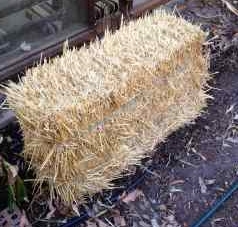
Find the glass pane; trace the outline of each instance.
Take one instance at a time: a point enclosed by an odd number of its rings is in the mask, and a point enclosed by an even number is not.
[[[0,70],[6,62],[15,58],[20,57],[25,53],[47,46],[56,42],[59,40],[65,39],[75,32],[85,28],[87,25],[87,0],[1,0],[0,7]]]

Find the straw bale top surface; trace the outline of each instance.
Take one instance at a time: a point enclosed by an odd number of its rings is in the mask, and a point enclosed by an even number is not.
[[[107,32],[102,41],[97,41],[93,43],[89,47],[83,47],[79,49],[68,50],[64,52],[63,56],[54,58],[50,62],[28,70],[27,76],[23,78],[23,84],[11,85],[11,90],[9,90],[9,100],[12,92],[14,96],[13,101],[15,108],[18,108],[27,117],[31,117],[34,111],[35,117],[41,120],[42,116],[50,115],[55,112],[76,108],[81,112],[81,118],[85,115],[92,115],[95,111],[95,116],[91,116],[86,120],[93,122],[100,119],[99,113],[104,115],[113,111],[129,100],[142,90],[151,85],[151,80],[154,76],[154,72],[163,64],[170,60],[174,53],[181,50],[188,43],[195,42],[205,36],[198,26],[192,25],[181,18],[178,19],[164,12],[160,12],[148,17],[130,22],[128,26],[123,26],[112,35]],[[144,79],[144,73],[137,73],[143,69],[151,74],[151,78],[148,76]],[[100,106],[100,110],[94,110],[96,105]],[[132,88],[131,86],[134,82],[138,85]],[[21,110],[23,108],[29,108],[28,111]],[[15,96],[16,91],[19,96]]]

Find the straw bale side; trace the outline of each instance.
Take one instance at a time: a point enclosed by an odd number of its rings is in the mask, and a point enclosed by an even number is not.
[[[92,43],[87,47],[65,51],[63,55],[36,67],[28,70],[26,75],[19,84],[11,83],[5,89],[10,107],[16,112],[24,133],[25,145],[24,151],[25,157],[31,161],[31,165],[36,171],[36,183],[40,185],[45,181],[49,184],[52,197],[59,196],[67,203],[74,201],[80,201],[86,195],[91,195],[101,190],[113,187],[111,181],[127,171],[129,166],[139,164],[141,159],[152,151],[155,144],[164,140],[174,130],[197,117],[206,103],[207,96],[204,91],[208,77],[206,59],[202,56],[201,47],[205,36],[199,27],[190,24],[181,18],[177,18],[162,11],[153,14],[129,23],[113,34],[107,32],[103,40]]]

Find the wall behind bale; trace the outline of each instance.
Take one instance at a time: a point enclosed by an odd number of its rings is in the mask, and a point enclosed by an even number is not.
[[[5,92],[8,96],[9,105],[16,113],[24,133],[25,145],[24,155],[30,162],[36,173],[36,183],[48,182],[52,197],[59,196],[68,204],[80,200],[86,195],[91,195],[101,190],[112,187],[111,181],[119,177],[132,165],[136,164],[152,150],[155,144],[162,141],[173,131],[197,117],[206,103],[207,96],[203,90],[208,78],[206,60],[202,55],[201,47],[205,36],[199,27],[190,24],[181,18],[177,18],[164,12],[158,12],[123,26],[113,34],[107,32],[103,40],[94,42],[88,47],[64,51],[63,55],[27,71],[27,76],[18,84],[10,83]]]

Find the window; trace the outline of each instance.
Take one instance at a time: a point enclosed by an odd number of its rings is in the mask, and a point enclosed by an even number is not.
[[[106,28],[114,29],[118,28],[121,22],[121,15],[124,14],[125,18],[136,18],[146,12],[169,0],[0,0],[0,83],[10,78],[15,78],[16,74],[22,71],[40,60],[42,53],[44,57],[52,57],[61,52],[63,42],[69,38],[69,45],[80,45],[91,40],[97,36],[101,37]]]
[[[22,57],[25,54],[44,47],[51,45],[59,40],[65,39],[75,32],[86,28],[88,21],[88,10],[87,1],[83,0],[1,0],[0,7],[0,69],[10,62]]]

